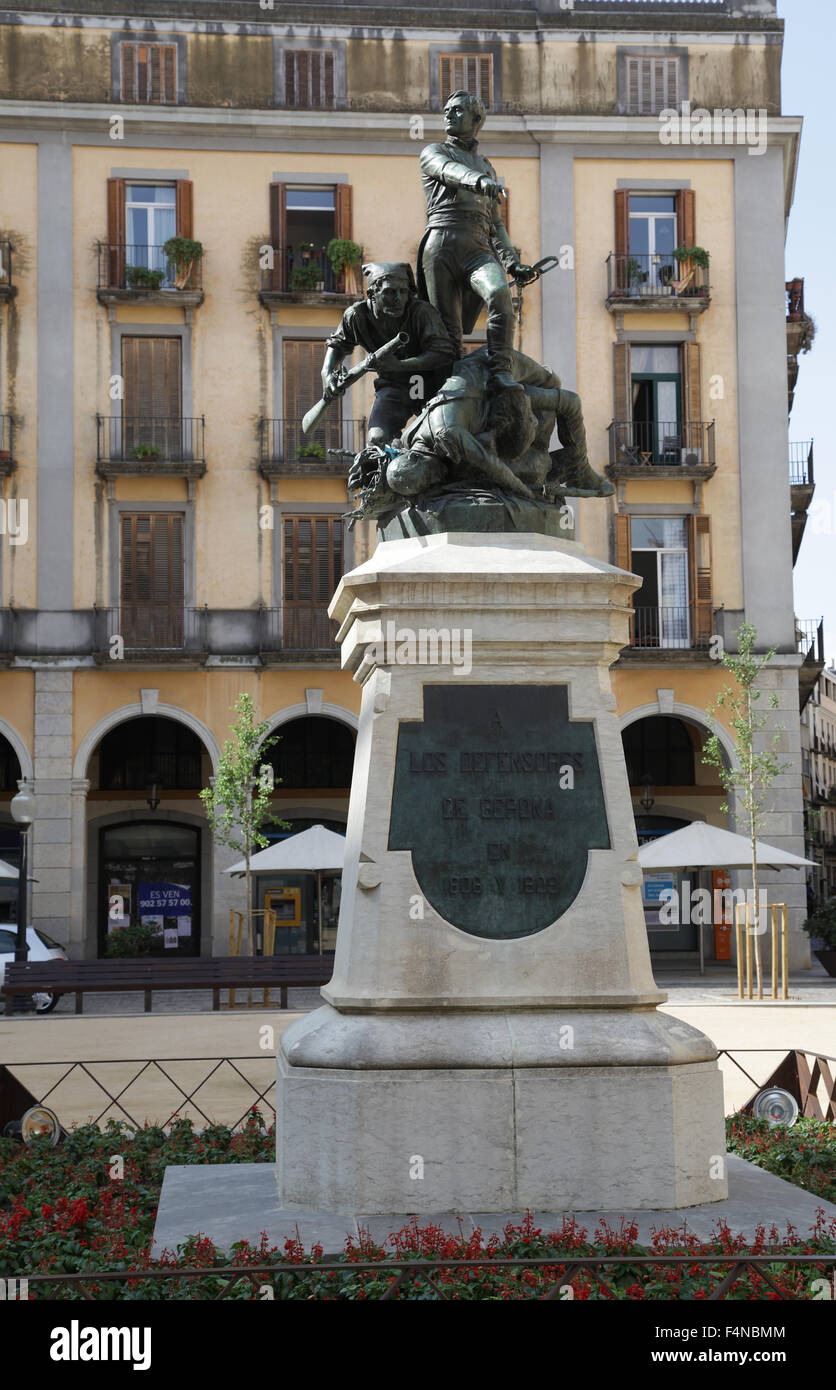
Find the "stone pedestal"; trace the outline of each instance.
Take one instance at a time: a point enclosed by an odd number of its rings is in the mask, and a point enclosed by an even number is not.
[[[656,1011],[665,998],[652,979],[642,905],[635,827],[608,669],[626,641],[632,576],[587,556],[579,544],[547,536],[453,533],[381,543],[370,559],[343,578],[330,610],[340,623],[343,662],[363,685],[334,976],[322,993],[328,1003],[284,1032],[278,1058],[277,1147],[279,1198],[283,1208],[346,1212],[672,1209],[726,1198],[722,1087],[714,1045],[695,1029]]]

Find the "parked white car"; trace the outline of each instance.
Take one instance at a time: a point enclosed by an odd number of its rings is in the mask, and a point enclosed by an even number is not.
[[[27,941],[28,959],[32,961],[61,960],[69,959],[63,947],[39,929],[29,926],[27,930]],[[0,987],[4,981],[6,963],[15,959],[16,931],[14,925],[1,925],[0,930]],[[46,1013],[54,1009],[60,996],[58,992],[40,992],[32,996],[36,1013]]]

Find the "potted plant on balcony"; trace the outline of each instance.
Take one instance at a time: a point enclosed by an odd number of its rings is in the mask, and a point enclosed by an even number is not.
[[[647,274],[642,269],[640,261],[634,257],[630,257],[625,261],[624,272],[628,297],[638,297],[642,286],[647,278]]]
[[[195,266],[202,258],[204,251],[202,243],[186,237],[175,236],[170,238],[164,243],[163,252],[174,265],[176,289],[182,290],[188,287]]]
[[[325,250],[338,283],[343,275],[344,292],[348,294],[357,294],[361,292],[358,282],[357,272],[362,256],[362,247],[352,240],[343,238],[331,238]]]
[[[125,276],[129,289],[140,289],[157,290],[161,288],[165,273],[161,270],[153,270],[143,266],[136,266],[126,265],[125,270]]]
[[[290,285],[292,290],[301,291],[316,291],[322,289],[321,269],[314,263],[295,267],[291,270]]]
[[[298,457],[301,459],[310,459],[325,460],[326,456],[326,451],[323,445],[314,441],[305,444],[298,449]]]
[[[154,446],[146,444],[137,444],[131,451],[132,457],[139,461],[157,461],[160,457],[159,450]]]
[[[690,246],[681,245],[673,250],[673,257],[677,261],[680,273],[679,280],[672,282],[672,287],[680,294],[697,295],[702,293],[702,285],[696,282],[696,268],[707,270],[710,260],[710,253],[700,246]]]
[[[299,242],[298,248],[303,266],[308,266],[311,260],[314,250],[314,243],[307,241]]]
[[[812,952],[824,967],[829,976],[836,977],[836,900],[816,906],[813,913],[804,924],[804,929],[811,939],[820,939],[823,945]]]

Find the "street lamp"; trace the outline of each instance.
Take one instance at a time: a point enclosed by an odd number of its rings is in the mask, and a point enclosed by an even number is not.
[[[654,785],[650,772],[645,772],[642,778],[643,795],[640,799],[640,804],[646,813],[649,813],[655,803],[654,793]]]
[[[160,803],[160,785],[157,779],[153,778],[149,778],[146,789],[146,801],[152,812],[155,812]]]
[[[32,787],[25,778],[18,781],[19,791],[11,801],[10,806],[11,815],[20,828],[20,851],[18,872],[17,928],[16,933],[15,962],[25,962],[28,957],[26,931],[28,872],[28,830],[35,818],[36,800]],[[23,996],[15,996],[15,1006],[25,1010],[25,1002]]]

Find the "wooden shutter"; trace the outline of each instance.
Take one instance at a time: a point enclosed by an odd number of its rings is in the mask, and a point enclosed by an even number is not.
[[[126,182],[124,178],[110,178],[107,180],[108,258],[109,288],[125,288],[126,236]]]
[[[122,101],[132,103],[136,102],[137,82],[137,52],[135,44],[125,43],[121,45],[122,67]]]
[[[614,519],[615,525],[615,563],[617,568],[630,572],[632,571],[631,550],[631,521],[629,515],[617,514]],[[631,612],[630,625],[630,643],[633,643],[633,618]],[[634,597],[632,593],[627,601],[631,611],[634,605]]]
[[[285,268],[287,263],[286,242],[286,185],[281,182],[271,182],[269,190],[270,244],[273,249],[273,268],[269,276],[269,288],[279,291],[287,288]]]
[[[461,53],[439,55],[439,82],[440,104],[442,108],[452,93],[458,90],[466,90],[478,94],[488,111],[493,107],[493,54],[472,54]]]
[[[337,184],[335,188],[335,238],[351,240],[353,231],[353,203],[352,186],[348,184]],[[344,268],[340,273],[337,282],[337,292],[346,293],[346,273]]]
[[[692,643],[703,646],[711,636],[713,615],[712,596],[711,519],[705,515],[690,515],[688,521],[689,580],[693,621]]]
[[[700,344],[687,342],[681,346],[683,412],[682,410],[683,425],[688,426],[682,431],[685,437],[683,443],[688,447],[699,447],[702,442],[702,431],[698,428],[702,418]]]
[[[182,513],[123,513],[121,518],[120,595],[120,628],[128,647],[182,647],[185,586]]]
[[[616,343],[613,348],[614,362],[614,421],[623,426],[632,420],[632,407],[630,373],[630,349],[628,343]],[[631,442],[630,438],[631,432],[622,428],[620,436],[625,443]]]
[[[124,383],[123,416],[123,455],[129,458],[133,448],[141,443],[157,449],[163,459],[181,459],[183,450],[181,411],[181,343],[179,337],[127,337],[122,338],[122,368]]]
[[[696,245],[695,200],[694,189],[684,189],[679,191],[676,204],[677,216],[677,233],[679,245],[691,247]]]
[[[193,183],[189,180],[177,179],[175,186],[176,225],[178,237],[193,238]]]
[[[343,563],[343,526],[340,517],[300,517],[285,517],[283,536],[283,646],[290,649],[321,649],[330,647],[334,639],[335,626],[327,617],[327,608],[342,573]]]
[[[334,56],[330,51],[318,50],[285,50],[285,106],[308,109],[332,108],[334,104]]]
[[[283,369],[284,459],[289,462],[297,458],[299,448],[306,444],[318,444],[324,449],[341,447],[341,418],[339,408],[335,407],[325,413],[316,428],[306,436],[301,435],[301,421],[305,414],[322,396],[321,371],[326,349],[324,340],[286,340],[283,347]]]
[[[615,194],[615,253],[620,256],[628,256],[630,248],[629,219],[629,190],[617,190]]]

